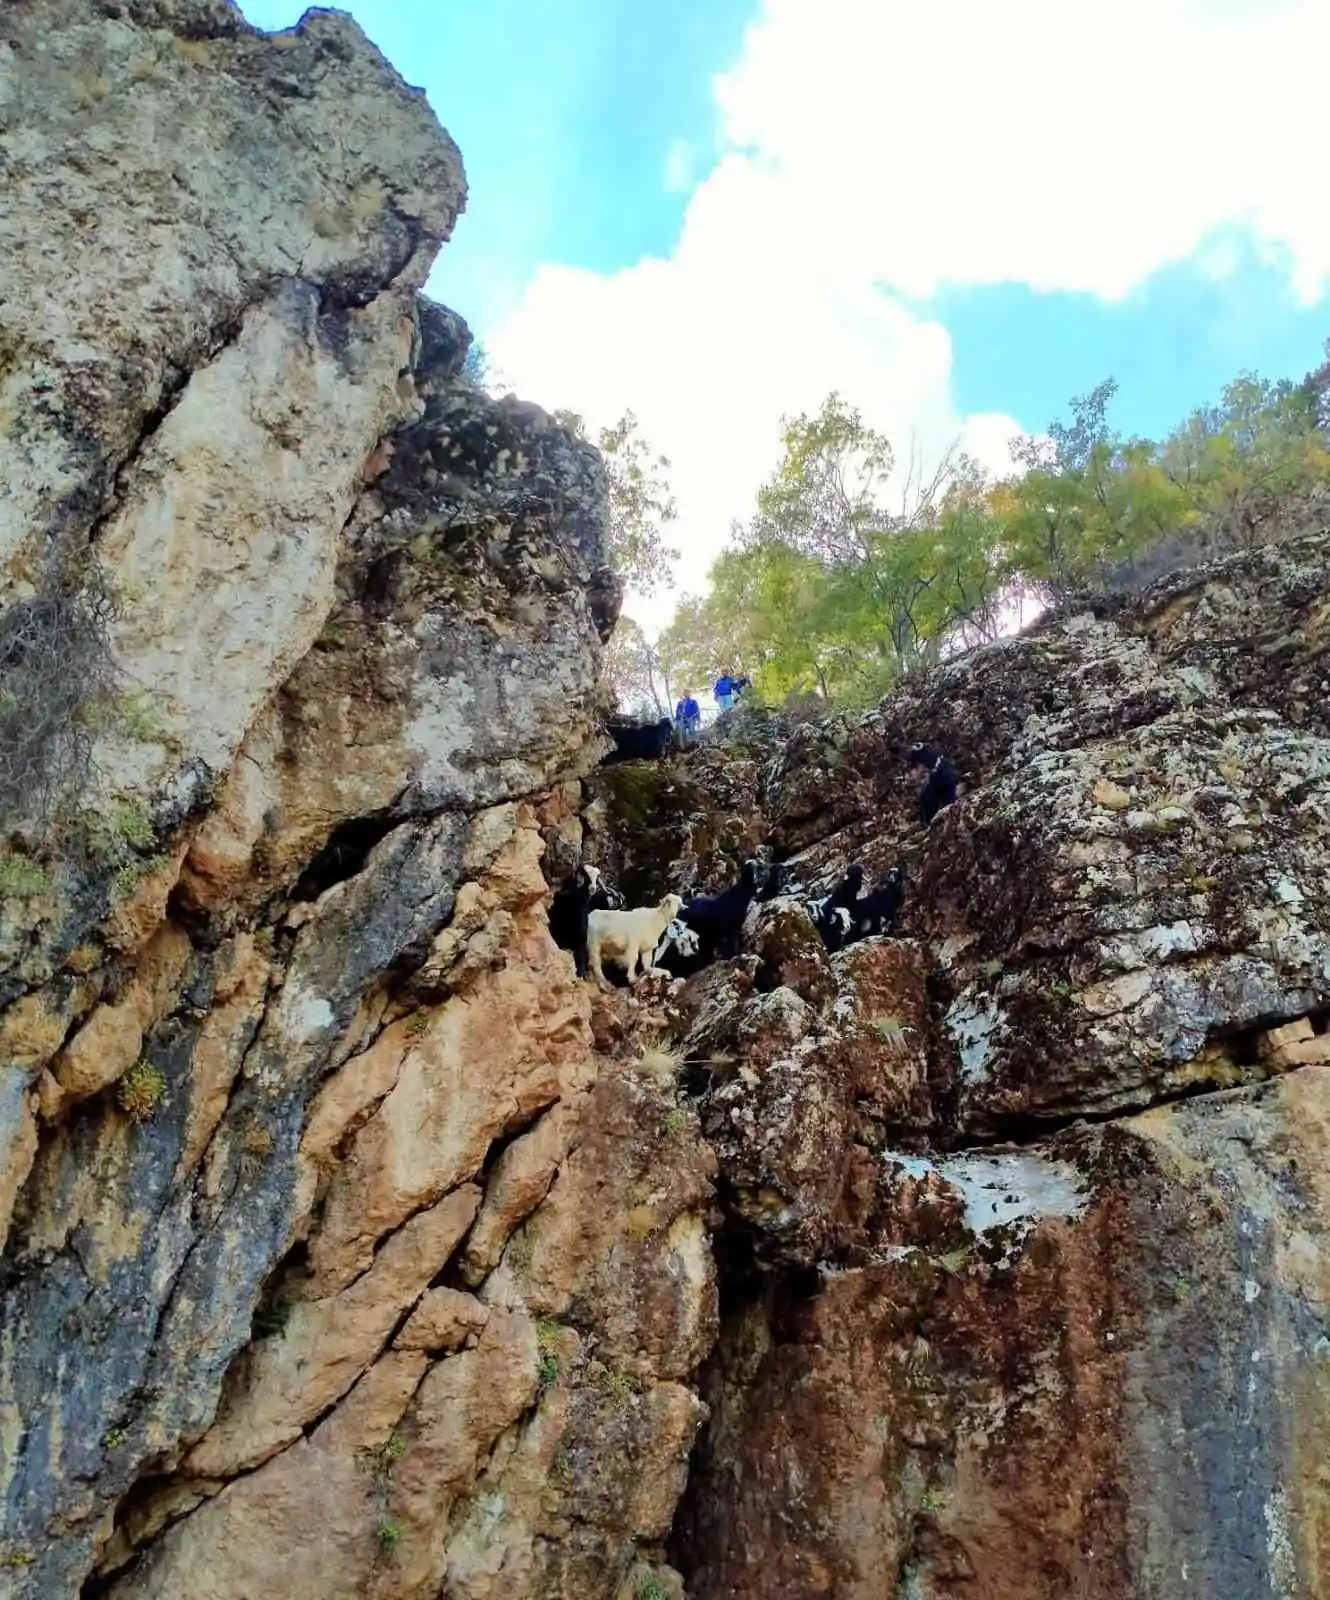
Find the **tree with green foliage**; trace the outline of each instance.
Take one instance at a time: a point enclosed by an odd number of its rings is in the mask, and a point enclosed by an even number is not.
[[[800,611],[799,643],[786,636],[767,651],[781,656],[782,669],[773,675],[796,686],[872,695],[895,679],[936,659],[952,632],[989,628],[1002,574],[992,518],[980,513],[984,477],[975,463],[953,448],[926,471],[918,448],[912,448],[901,474],[888,439],[866,425],[860,413],[832,393],[817,413],[786,420],[782,435],[784,454],[775,474],[758,492],[756,517],[739,534],[741,549],[767,551],[767,583],[780,579],[776,592],[785,606],[796,592]]]
[[[640,625],[630,617],[620,616],[603,656],[602,672],[619,708],[633,715],[660,717],[670,713],[670,688],[668,676],[663,670],[660,653],[649,641]]]
[[[636,417],[629,409],[612,426],[600,428],[594,441],[603,456],[608,486],[611,564],[631,588],[646,596],[667,584],[679,552],[665,543],[665,530],[678,514],[669,481],[670,461],[655,453],[642,434]],[[590,438],[583,417],[565,409],[555,413],[555,419],[581,439]]]
[[[464,380],[476,388],[484,388],[489,374],[489,360],[487,351],[481,341],[473,339],[468,348],[461,371]]]
[[[1071,400],[1068,417],[1050,423],[1046,436],[1013,443],[1014,473],[996,484],[955,449],[924,472],[917,449],[899,466],[889,441],[833,392],[817,412],[784,421],[780,464],[758,493],[755,513],[713,565],[710,593],[686,598],[656,646],[661,683],[701,685],[721,669],[745,671],[770,701],[810,691],[849,705],[876,699],[904,674],[925,668],[955,649],[999,636],[1027,596],[1056,602],[1086,589],[1129,591],[1167,570],[1324,522],[1330,506],[1330,343],[1325,365],[1299,383],[1273,383],[1245,373],[1226,388],[1218,404],[1195,412],[1161,443],[1123,435],[1108,415],[1118,386],[1111,377]]]
[[[1323,514],[1330,496],[1330,460],[1325,433],[1320,426],[1318,392],[1310,383],[1272,382],[1247,373],[1226,386],[1218,405],[1196,411],[1167,439],[1160,454],[1164,471],[1186,496],[1191,513],[1220,548],[1252,544],[1294,522]]]

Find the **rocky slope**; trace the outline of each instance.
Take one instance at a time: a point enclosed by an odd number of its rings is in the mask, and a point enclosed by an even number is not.
[[[1111,616],[1073,615],[959,661],[865,717],[791,726],[753,714],[720,746],[667,773],[598,776],[607,849],[637,882],[721,879],[743,849],[770,844],[811,888],[825,888],[850,860],[909,863],[911,900],[897,938],[867,940],[830,959],[795,901],[757,910],[747,957],[671,999],[720,1179],[722,1331],[701,1390],[711,1410],[670,1548],[695,1600],[765,1596],[1314,1597],[1330,1594],[1330,1031],[1330,755],[1326,711],[1330,536],[1320,534],[1169,581]],[[899,741],[927,735],[955,753],[966,781],[961,801],[922,833]]]
[[[468,331],[418,291],[465,194],[459,158],[425,104],[336,12],[265,38],[221,0],[25,0],[0,16],[0,224],[8,270],[0,320],[0,804],[8,807],[0,866],[0,1596],[251,1600],[259,1594],[469,1600],[998,1596],[1287,1600],[1330,1596],[1330,1077],[1326,668],[1330,537],[1317,536],[1167,584],[1110,615],[1068,617],[952,666],[861,719],[735,719],[726,741],[673,764],[593,770],[599,649],[615,617],[599,460],[534,406],[483,396],[459,378]],[[788,858],[811,888],[856,859],[909,862],[912,899],[900,933],[828,959],[796,900],[763,908],[738,959],[690,980],[598,997],[547,935],[548,887],[584,847],[638,896],[719,884],[756,848]],[[53,832],[24,779],[43,717],[37,662],[62,659],[99,573],[120,694],[94,721],[78,805]],[[963,799],[922,836],[896,741],[926,732],[957,755]]]

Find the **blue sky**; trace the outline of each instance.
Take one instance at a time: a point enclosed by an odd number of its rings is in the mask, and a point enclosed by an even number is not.
[[[835,386],[904,448],[935,452],[956,436],[998,468],[1013,430],[1041,430],[1069,399],[1111,373],[1121,384],[1113,416],[1123,428],[1157,435],[1244,368],[1301,377],[1330,335],[1330,218],[1319,202],[1320,64],[1330,57],[1330,8],[1321,0],[1118,0],[1113,28],[1058,0],[711,0],[492,0],[488,6],[420,0],[351,0],[350,11],[409,82],[421,85],[464,153],[471,199],[429,289],[469,318],[505,381],[550,407],[567,403],[604,422],[631,406],[675,466],[684,588],[698,588],[733,516],[742,516],[774,459],[780,414],[811,408]],[[301,9],[278,0],[247,0],[245,14],[262,28],[291,26]],[[1279,115],[1237,117],[1254,93]],[[669,614],[661,601],[636,607],[648,624]]]
[[[431,104],[463,152],[470,193],[466,211],[431,280],[430,291],[473,320],[479,332],[519,302],[528,278],[541,262],[557,261],[605,273],[646,256],[669,254],[682,221],[687,194],[664,183],[670,151],[682,139],[709,151],[715,126],[710,77],[737,56],[753,0],[490,0],[489,4],[411,0],[353,0],[345,7],[409,82],[426,88]],[[266,29],[290,27],[305,8],[282,0],[241,0],[247,20]]]

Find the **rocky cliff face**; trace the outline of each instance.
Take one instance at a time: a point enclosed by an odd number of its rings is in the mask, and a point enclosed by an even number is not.
[[[727,1221],[719,1236],[723,1327],[701,1389],[710,1410],[671,1545],[694,1600],[763,1596],[1314,1597],[1330,1593],[1330,1476],[1326,1472],[1330,1343],[1330,943],[1330,757],[1325,708],[1325,620],[1330,614],[1330,538],[1323,534],[1168,582],[1112,616],[1074,615],[959,661],[865,717],[785,727],[751,716],[734,741],[655,781],[604,775],[601,806],[625,876],[719,879],[754,842],[770,842],[811,888],[825,889],[850,860],[909,864],[911,900],[897,938],[867,940],[829,959],[800,906],[779,900],[755,913],[748,957],[670,997],[717,1162]],[[897,742],[924,733],[955,753],[966,781],[962,799],[923,833]]]
[[[6,286],[0,353],[3,516],[7,688],[35,657],[57,655],[79,586],[106,573],[104,618],[124,693],[101,711],[81,802],[58,834],[10,794],[1,948],[0,1218],[7,1236],[0,1288],[0,1591],[8,1595],[376,1594],[611,1592],[667,1531],[702,1406],[684,1383],[714,1338],[714,1269],[706,1245],[707,1153],[653,1080],[599,1072],[586,997],[545,930],[542,827],[577,836],[568,784],[599,749],[591,732],[600,645],[618,609],[605,561],[601,465],[535,406],[488,399],[458,379],[468,332],[417,292],[465,193],[458,155],[419,94],[405,87],[344,16],[314,12],[290,35],[258,36],[226,3],[50,4],[15,6],[0,25]],[[3,703],[14,740],[41,710]]]
[[[477,1600],[1001,1596],[1287,1600],[1330,1596],[1330,1036],[1326,680],[1330,537],[1318,536],[1168,584],[1110,616],[1070,616],[949,668],[866,717],[789,725],[740,716],[728,741],[671,764],[592,771],[599,648],[615,618],[599,460],[534,406],[483,396],[459,378],[468,332],[418,291],[465,193],[456,149],[347,18],[318,11],[288,35],[256,35],[223,0],[25,0],[0,18],[0,224],[8,273],[0,321],[0,803],[7,807],[0,884],[0,1596],[249,1600],[259,1595]],[[905,925],[829,960],[796,900],[756,913],[742,957],[691,980],[596,996],[548,938],[549,881],[584,847],[640,896],[722,883],[758,847],[788,858],[811,888],[855,859],[911,867]],[[44,659],[70,661],[98,624],[119,686],[88,718],[76,806],[54,822],[37,805]],[[895,740],[927,733],[958,756],[963,800],[922,835]]]

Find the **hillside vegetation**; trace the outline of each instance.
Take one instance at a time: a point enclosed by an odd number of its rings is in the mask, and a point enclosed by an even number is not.
[[[1161,440],[1127,436],[1111,425],[1112,378],[1071,402],[1070,417],[1012,443],[1012,472],[996,481],[958,448],[930,464],[913,448],[903,457],[840,396],[830,394],[817,412],[786,420],[779,466],[759,491],[753,517],[732,529],[732,545],[713,564],[709,594],[684,596],[671,625],[652,648],[632,621],[621,622],[609,668],[620,703],[655,711],[680,685],[703,685],[721,669],[747,671],[768,701],[809,693],[846,705],[870,704],[896,682],[969,644],[993,639],[1048,602],[1132,592],[1167,571],[1324,525],[1330,502],[1330,361],[1298,383],[1243,374],[1225,388],[1217,404],[1196,410]]]

